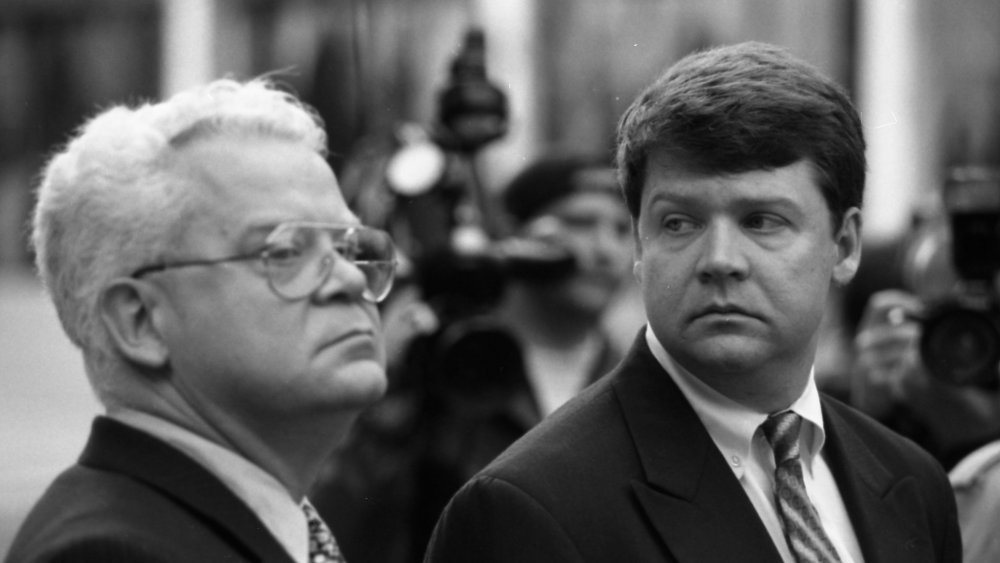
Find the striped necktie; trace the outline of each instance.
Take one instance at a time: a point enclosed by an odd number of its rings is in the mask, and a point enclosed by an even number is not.
[[[773,449],[776,467],[775,474],[775,496],[786,540],[795,558],[798,563],[839,563],[840,560],[834,547],[822,528],[818,515],[809,499],[805,488],[799,450],[799,434],[802,418],[790,410],[769,417],[762,425],[764,436]]]
[[[304,500],[301,505],[307,519],[309,535],[309,563],[346,563],[331,532],[316,510],[308,500]]]

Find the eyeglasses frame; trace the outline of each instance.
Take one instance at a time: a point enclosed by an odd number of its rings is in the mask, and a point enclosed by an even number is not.
[[[173,269],[198,266],[209,266],[232,262],[256,260],[260,260],[263,267],[267,270],[268,253],[273,249],[266,247],[253,252],[212,259],[196,259],[162,262],[141,267],[133,271],[129,277],[135,279],[139,279],[148,274]],[[289,221],[277,224],[266,237],[265,242],[282,229],[292,226],[331,229],[384,231],[362,225],[299,221]],[[271,275],[267,275],[268,285],[274,294],[287,301],[296,301],[306,299],[311,295],[328,280],[332,268],[330,268],[324,277],[312,291],[300,298],[289,298],[276,289]],[[330,265],[332,257],[328,254],[322,258],[324,265]],[[384,300],[385,295],[371,299],[367,300],[377,303]],[[398,263],[394,258],[391,266],[396,267]],[[354,261],[338,255],[354,265]],[[391,290],[392,280],[388,284]]]

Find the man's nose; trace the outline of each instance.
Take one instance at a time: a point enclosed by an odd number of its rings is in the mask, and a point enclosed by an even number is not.
[[[697,267],[698,278],[705,282],[731,279],[741,280],[746,278],[749,272],[749,266],[745,252],[747,242],[739,226],[726,222],[717,222],[709,225],[702,236],[701,251]]]
[[[324,301],[340,297],[352,300],[361,300],[367,287],[367,279],[363,271],[354,263],[335,252],[331,252],[323,257],[325,275],[314,295],[317,300]]]

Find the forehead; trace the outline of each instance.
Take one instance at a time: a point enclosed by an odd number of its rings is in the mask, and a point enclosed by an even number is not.
[[[181,180],[195,195],[195,223],[230,236],[288,221],[316,221],[357,224],[358,220],[346,205],[333,172],[322,157],[302,145],[287,141],[270,139],[217,137],[198,141],[177,151],[177,167]]]
[[[663,200],[681,203],[697,203],[707,205],[778,201],[810,207],[818,201],[825,205],[825,200],[820,186],[818,170],[809,160],[801,160],[781,168],[752,170],[738,173],[715,173],[689,169],[662,154],[653,153],[646,171],[642,201],[643,208]]]

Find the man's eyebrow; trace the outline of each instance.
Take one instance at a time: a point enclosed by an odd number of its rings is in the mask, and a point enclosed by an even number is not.
[[[800,204],[793,198],[783,195],[772,195],[768,196],[754,197],[737,198],[734,203],[750,206],[785,206],[798,207]]]
[[[779,194],[775,195],[752,196],[752,195],[735,197],[728,202],[731,205],[741,207],[768,206],[789,206],[796,207],[799,205],[795,199],[787,195]],[[696,194],[681,194],[666,192],[653,194],[650,200],[650,204],[659,202],[670,203],[680,205],[702,205],[706,202]]]
[[[244,245],[263,243],[267,236],[271,234],[283,221],[267,221],[253,223],[243,228],[238,240],[239,244]]]
[[[268,221],[266,222],[260,222],[248,225],[244,230],[244,233],[249,234],[254,234],[262,232],[269,233],[283,223],[283,221]]]

